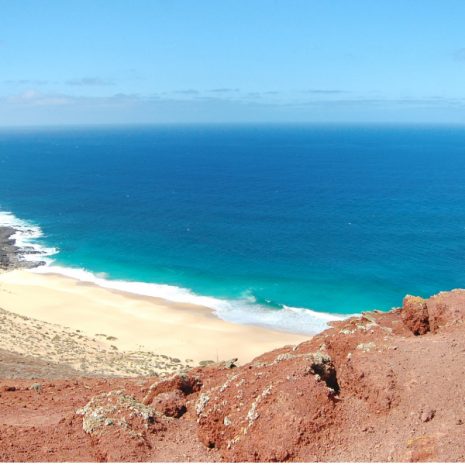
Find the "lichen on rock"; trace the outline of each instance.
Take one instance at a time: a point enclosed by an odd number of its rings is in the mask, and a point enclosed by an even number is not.
[[[197,415],[200,416],[203,412],[210,399],[209,395],[205,394],[207,393],[203,393],[200,395],[195,407]]]
[[[127,395],[122,390],[117,390],[95,396],[83,407],[77,410],[77,414],[83,416],[83,429],[87,434],[97,435],[103,433],[106,428],[115,426],[126,431],[132,435],[140,435],[141,430],[146,429],[155,422],[155,414],[152,408],[145,405],[137,401],[134,397]]]

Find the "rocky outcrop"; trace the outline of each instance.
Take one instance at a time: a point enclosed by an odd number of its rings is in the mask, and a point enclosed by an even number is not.
[[[456,374],[464,360],[465,340],[462,323],[465,312],[465,291],[455,291],[435,296],[427,300],[407,295],[402,307],[388,313],[368,312],[359,317],[333,323],[331,328],[297,347],[279,349],[229,373],[212,385],[205,381],[196,405],[199,439],[208,447],[218,449],[226,461],[280,461],[399,460],[438,460],[460,456],[465,452],[458,439],[450,441],[450,435],[444,437],[437,432],[447,427],[456,434],[463,434],[453,405],[463,411],[458,398],[445,387],[448,383],[457,385]],[[420,439],[424,433],[431,433],[428,440]],[[443,412],[442,421],[437,420],[439,409]]]
[[[281,353],[273,361],[258,360],[227,375],[222,383],[203,390],[196,404],[196,411],[199,427],[199,438],[206,446],[220,449],[227,460],[252,461],[280,461],[292,459],[299,444],[310,439],[317,430],[320,434],[331,426],[339,388],[330,356],[321,352],[301,354],[295,354],[290,351]]]
[[[155,423],[155,413],[151,408],[137,401],[134,397],[126,395],[122,390],[118,390],[98,395],[92,398],[87,405],[77,410],[77,414],[83,416],[83,429],[87,434],[98,435],[103,434],[111,428],[117,428],[126,432],[131,436],[142,436],[149,426]]]
[[[299,345],[280,348],[259,357],[245,365],[237,367],[234,362],[209,364],[169,378],[103,379],[81,379],[73,381],[55,381],[39,380],[40,390],[31,388],[31,381],[5,380],[0,384],[2,421],[0,425],[0,460],[18,460],[154,461],[465,461],[465,370],[465,290],[456,290],[424,299],[407,295],[402,307],[386,313],[374,311],[333,323],[329,329]]]
[[[183,395],[187,395],[197,391],[201,388],[202,384],[201,380],[197,377],[184,374],[176,374],[170,377],[160,379],[151,385],[143,400],[144,404],[148,405],[152,403],[156,397],[162,394],[171,392],[178,391]]]
[[[441,327],[460,324],[465,321],[465,291],[459,289],[444,293],[440,293],[427,300],[420,297],[410,296],[405,297],[401,311],[402,319],[407,328],[411,330],[414,335],[423,335],[430,331],[437,332]]]
[[[177,418],[181,417],[187,410],[186,403],[189,395],[197,392],[201,389],[202,384],[199,378],[195,376],[189,376],[185,374],[177,374],[170,377],[163,379],[157,381],[151,385],[143,400],[144,405],[152,405],[159,412],[165,416]]]
[[[20,248],[16,245],[16,241],[13,237],[16,232],[15,228],[4,226],[0,226],[0,270],[11,270],[21,268],[33,268],[46,264],[42,261],[32,259],[38,253],[34,249],[26,247]],[[22,256],[29,256],[30,259],[26,260]]]
[[[411,330],[414,335],[423,335],[430,331],[429,315],[426,301],[420,297],[410,296],[406,296],[403,301],[403,304],[401,312],[402,319],[407,328]]]

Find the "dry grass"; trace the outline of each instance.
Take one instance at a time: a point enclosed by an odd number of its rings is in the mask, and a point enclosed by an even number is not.
[[[26,317],[4,310],[0,308],[0,349],[23,355],[35,357],[53,363],[64,364],[85,374],[99,374],[109,376],[148,376],[165,375],[185,370],[191,366],[192,360],[183,361],[163,354],[158,354],[148,351],[120,351],[117,347],[117,338],[103,333],[96,334],[94,339],[69,328]]]

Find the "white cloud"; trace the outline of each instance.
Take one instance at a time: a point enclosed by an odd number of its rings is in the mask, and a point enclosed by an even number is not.
[[[47,106],[66,105],[72,102],[69,96],[61,95],[57,94],[53,95],[44,94],[38,91],[30,89],[19,94],[11,96],[6,99],[8,103],[13,104],[21,105],[40,106]]]

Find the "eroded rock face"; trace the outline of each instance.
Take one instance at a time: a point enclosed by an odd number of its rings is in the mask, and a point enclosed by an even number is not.
[[[376,457],[386,460],[417,460],[422,457],[432,460],[450,453],[443,448],[431,448],[428,441],[417,439],[418,423],[431,428],[437,417],[438,405],[445,401],[442,394],[447,387],[439,386],[432,373],[444,367],[437,343],[446,339],[423,339],[415,336],[456,331],[465,311],[465,293],[455,291],[426,300],[407,295],[402,308],[387,313],[371,312],[333,324],[331,329],[296,347],[280,349],[257,358],[251,364],[230,371],[213,384],[205,378],[196,405],[199,439],[208,447],[219,450],[223,459],[230,461],[289,461],[354,460],[371,460]],[[443,378],[453,382],[456,369],[450,366]],[[338,450],[352,449],[351,454],[338,454]],[[385,449],[385,455],[379,454],[379,449]],[[456,402],[452,395],[447,402]],[[465,363],[465,355],[460,355],[460,359]],[[454,420],[459,426],[464,420]],[[381,425],[396,425],[385,429]]]
[[[427,300],[427,304],[430,322],[432,331],[437,331],[442,327],[446,327],[461,324],[465,322],[465,290],[460,289],[449,292],[442,292],[434,296]]]
[[[401,314],[404,324],[411,330],[414,335],[423,335],[430,331],[429,315],[426,301],[420,297],[417,297],[408,295],[404,299]]]
[[[186,398],[183,392],[179,390],[173,390],[173,391],[161,393],[154,398],[152,402],[152,407],[158,412],[165,416],[170,417],[178,418],[185,414],[187,409],[186,404]]]
[[[329,355],[321,352],[302,354],[283,352],[270,362],[264,361],[242,367],[229,374],[222,383],[202,392],[196,404],[199,428],[198,433],[201,440],[206,446],[219,448],[227,460],[240,461],[280,461],[293,459],[297,443],[309,439],[314,431],[321,431],[331,426],[338,387],[335,370]]]
[[[149,405],[153,402],[155,398],[161,394],[174,391],[178,391],[183,395],[188,395],[198,391],[201,387],[202,384],[200,378],[196,376],[192,376],[184,374],[176,374],[170,377],[161,379],[152,384],[143,400],[143,404]]]
[[[420,297],[412,296],[405,296],[401,312],[402,319],[406,327],[410,329],[414,335],[423,335],[430,331],[437,332],[440,328],[463,323],[465,320],[465,290],[456,290],[446,293],[440,293],[427,300]]]

